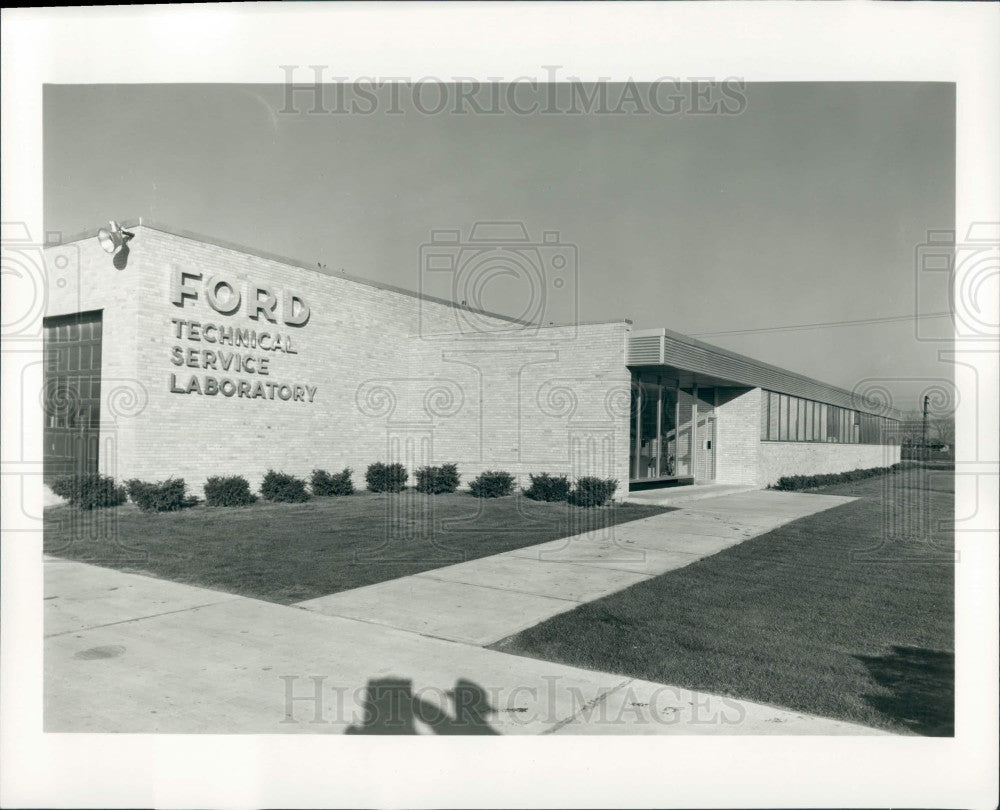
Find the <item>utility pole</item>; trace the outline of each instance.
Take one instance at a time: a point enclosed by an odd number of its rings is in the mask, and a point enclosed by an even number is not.
[[[929,395],[925,395],[923,399],[922,418],[922,452],[926,457],[927,449],[927,424],[929,400]]]

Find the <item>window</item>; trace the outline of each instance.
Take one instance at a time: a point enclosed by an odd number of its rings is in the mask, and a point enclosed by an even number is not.
[[[867,414],[861,414],[860,438],[860,442],[864,444],[880,444],[880,429],[883,418],[875,415]]]
[[[765,391],[762,398],[761,425],[761,439],[767,441],[818,442],[860,444],[877,444],[890,443],[896,421],[889,418],[792,396]]]
[[[768,419],[768,431],[767,438],[774,440],[778,440],[779,408],[779,395],[775,393],[767,392],[769,408]]]
[[[43,470],[46,482],[59,475],[98,471],[98,441],[100,434],[101,364],[101,313],[93,311],[43,319],[44,410],[45,408]]]

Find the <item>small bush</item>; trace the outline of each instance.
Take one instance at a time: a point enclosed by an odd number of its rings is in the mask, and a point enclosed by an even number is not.
[[[127,501],[127,492],[124,486],[115,484],[113,477],[97,474],[63,476],[54,480],[51,486],[53,493],[64,498],[72,505],[86,510],[119,506]]]
[[[243,476],[231,476],[227,477],[210,477],[204,487],[207,505],[214,507],[225,507],[244,506],[252,504],[256,501],[256,497],[250,490],[249,482]]]
[[[576,486],[569,495],[569,502],[575,505],[583,507],[596,507],[605,505],[613,496],[618,484],[617,479],[603,479],[585,475],[578,480]]]
[[[553,476],[543,473],[538,475],[530,474],[531,486],[523,491],[525,496],[533,500],[550,502],[567,500],[570,492],[570,484],[567,476]]]
[[[808,489],[835,484],[846,483],[884,475],[913,468],[912,464],[905,462],[901,462],[888,467],[880,467],[860,469],[837,473],[809,475],[783,476],[774,484],[768,487],[773,490],[792,491]]]
[[[352,472],[351,468],[346,468],[338,474],[331,474],[324,470],[318,469],[313,470],[310,483],[312,494],[318,496],[344,496],[353,494],[355,490],[351,476]]]
[[[198,498],[186,494],[186,485],[184,479],[175,479],[171,478],[161,482],[152,483],[134,479],[130,480],[126,484],[129,497],[141,510],[151,512],[175,511],[197,504]]]
[[[262,497],[269,501],[298,503],[309,500],[309,494],[306,489],[306,481],[289,474],[268,470],[263,479],[260,490]]]
[[[470,483],[470,491],[473,496],[481,498],[495,498],[507,496],[513,492],[515,480],[513,475],[502,471],[485,471]]]
[[[418,469],[415,474],[416,480],[416,490],[423,493],[432,494],[452,493],[457,489],[460,479],[456,464],[446,464],[436,467],[426,466]]]
[[[381,462],[377,462],[369,465],[365,476],[368,489],[373,492],[398,492],[403,489],[408,478],[408,474],[404,466],[399,463],[386,464]]]

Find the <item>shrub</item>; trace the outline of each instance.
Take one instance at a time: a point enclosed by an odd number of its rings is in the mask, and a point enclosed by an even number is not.
[[[256,496],[251,492],[247,479],[241,476],[231,476],[227,477],[210,477],[204,487],[207,506],[224,507],[243,506],[253,504],[256,500]]]
[[[277,502],[290,502],[295,503],[309,500],[309,495],[306,489],[306,481],[289,474],[268,470],[263,479],[261,486],[261,496],[267,500]]]
[[[502,471],[485,471],[470,483],[470,491],[473,496],[481,498],[496,498],[510,495],[513,491],[515,481],[513,475]]]
[[[603,479],[591,476],[584,476],[578,480],[575,488],[569,495],[569,502],[575,505],[583,507],[595,507],[605,505],[613,496],[618,484],[617,479]]]
[[[400,492],[404,487],[408,477],[408,473],[403,465],[399,463],[386,464],[381,462],[377,462],[369,465],[365,476],[368,489],[373,492]]]
[[[436,467],[426,466],[418,469],[415,474],[416,480],[416,490],[423,493],[432,494],[451,493],[457,489],[460,479],[456,464],[446,464]]]
[[[154,483],[133,479],[126,483],[128,494],[131,499],[141,510],[154,512],[175,511],[195,505],[199,501],[196,497],[187,495],[185,480],[170,478],[165,481]]]
[[[72,505],[84,509],[105,508],[118,506],[126,502],[127,498],[126,488],[121,485],[116,485],[113,477],[97,474],[62,476],[53,481],[51,488],[54,493],[64,498]]]
[[[895,464],[890,467],[879,467],[860,469],[837,473],[810,475],[784,476],[768,488],[773,490],[792,491],[814,488],[834,484],[851,482],[914,468],[912,464],[904,462]]]
[[[531,486],[524,491],[525,496],[533,500],[550,502],[555,501],[567,501],[570,491],[570,484],[567,476],[553,476],[543,473],[538,475],[530,474]]]
[[[310,484],[313,495],[320,496],[340,496],[351,495],[355,491],[351,476],[352,469],[346,468],[338,474],[331,474],[324,470],[316,469],[312,472]]]

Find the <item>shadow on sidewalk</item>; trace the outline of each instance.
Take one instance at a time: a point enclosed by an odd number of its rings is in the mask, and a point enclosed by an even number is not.
[[[363,722],[347,727],[345,734],[412,735],[421,733],[416,726],[418,721],[437,735],[495,735],[499,733],[490,726],[487,717],[497,711],[490,704],[485,690],[476,683],[460,678],[452,690],[445,693],[451,704],[451,712],[414,694],[411,680],[399,678],[382,678],[367,681],[363,706]]]

